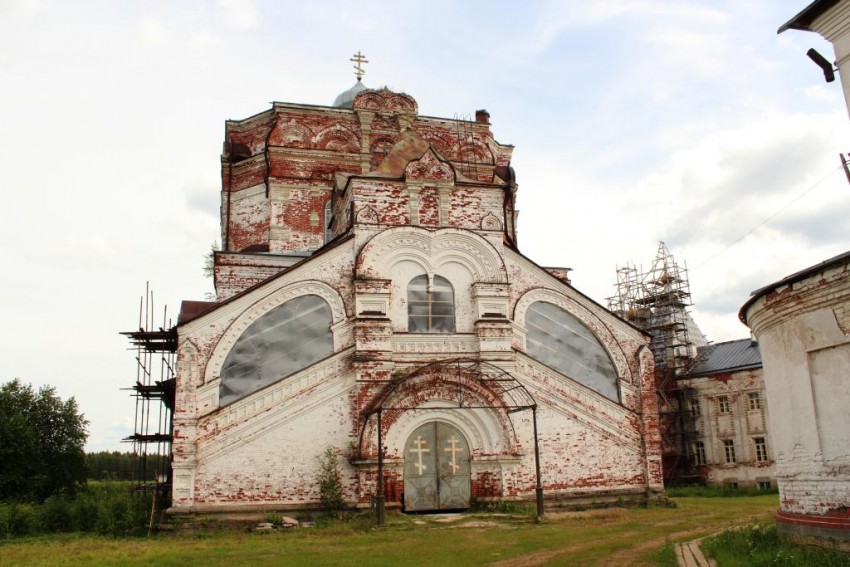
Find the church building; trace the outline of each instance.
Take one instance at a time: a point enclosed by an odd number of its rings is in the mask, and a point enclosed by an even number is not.
[[[215,302],[184,301],[176,329],[177,369],[173,425],[173,480],[171,514],[251,512],[319,507],[320,457],[330,446],[342,471],[345,502],[366,508],[377,496],[406,511],[458,510],[483,499],[608,501],[652,499],[662,491],[661,452],[652,356],[647,335],[572,287],[567,269],[540,267],[519,252],[516,233],[517,180],[511,164],[512,146],[496,142],[486,110],[476,111],[474,121],[421,116],[414,97],[386,89],[368,89],[359,80],[330,106],[274,102],[270,108],[243,120],[227,120],[222,158],[221,222],[222,250],[214,255]]]

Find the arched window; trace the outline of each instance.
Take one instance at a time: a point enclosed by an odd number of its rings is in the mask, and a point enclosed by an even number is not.
[[[220,405],[232,403],[260,389],[295,373],[333,353],[332,317],[331,308],[325,300],[315,295],[305,295],[290,300],[266,313],[249,326],[238,339],[225,359],[221,372]]]
[[[447,279],[439,276],[433,276],[433,282],[429,281],[429,276],[423,274],[412,279],[408,286],[408,308],[409,320],[408,331],[412,333],[455,333],[454,302],[453,288]]]
[[[591,331],[574,316],[562,309],[552,304],[544,302],[535,302],[529,307],[526,315],[527,343],[527,354],[547,366],[615,401],[619,401],[618,380],[617,371],[608,353]]]

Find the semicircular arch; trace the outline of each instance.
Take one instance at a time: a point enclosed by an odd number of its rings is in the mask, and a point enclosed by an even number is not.
[[[342,298],[334,288],[324,282],[316,280],[305,280],[284,286],[259,299],[243,311],[228,327],[222,335],[212,352],[204,376],[204,382],[209,382],[218,378],[225,360],[230,351],[245,331],[261,317],[273,309],[295,298],[308,295],[315,295],[321,298],[330,306],[333,327],[345,319],[345,308]],[[338,338],[334,335],[334,351],[339,350]]]
[[[617,338],[601,318],[572,298],[556,291],[546,288],[534,288],[522,295],[515,305],[513,319],[518,325],[525,326],[526,318],[529,307],[536,302],[550,303],[562,309],[574,317],[593,334],[610,357],[614,364],[618,375],[633,384],[635,378],[625,352]],[[523,351],[528,352],[527,345],[523,339]]]
[[[379,412],[387,412],[382,422],[388,434],[387,441],[398,447],[420,424],[441,418],[459,428],[479,451],[486,453],[517,452],[519,443],[508,414],[514,411],[537,408],[535,400],[520,382],[507,372],[493,365],[473,359],[449,359],[428,364],[406,375],[395,378],[374,395],[361,412],[362,424],[359,448],[362,456],[377,451],[373,445],[377,420],[369,418]]]
[[[338,123],[326,128],[317,133],[313,138],[313,145],[318,149],[352,153],[360,152],[360,142],[358,136],[350,129]]]
[[[460,141],[454,144],[451,150],[452,154],[456,156],[460,160],[472,161],[473,163],[490,164],[494,163],[493,153],[486,143],[484,143],[481,139],[476,137],[471,140]]]
[[[407,412],[400,414],[386,434],[386,447],[401,449],[406,441],[415,430],[426,423],[434,421],[444,422],[458,429],[469,442],[472,455],[517,454],[521,451],[513,428],[506,428],[496,411],[491,409],[459,410],[450,406],[450,402],[445,400],[433,400],[426,405],[423,411]],[[374,435],[367,435],[366,439],[374,439]]]
[[[441,229],[433,231],[417,227],[406,226],[389,228],[379,233],[368,242],[359,253],[356,262],[356,269],[359,277],[386,278],[392,273],[393,266],[404,259],[413,259],[422,266],[425,271],[435,273],[446,263],[456,263],[466,268],[476,282],[507,283],[507,270],[501,257],[492,244],[477,234],[460,229]]]

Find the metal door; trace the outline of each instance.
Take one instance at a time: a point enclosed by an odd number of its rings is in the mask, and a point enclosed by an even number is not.
[[[404,486],[405,511],[420,511],[468,508],[470,499],[470,465],[469,446],[463,435],[455,428],[447,424],[435,421],[423,425],[416,429],[408,439],[405,447]]]

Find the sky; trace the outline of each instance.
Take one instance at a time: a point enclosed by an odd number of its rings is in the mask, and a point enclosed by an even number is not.
[[[0,383],[18,378],[37,387],[51,384],[63,398],[74,396],[90,423],[87,450],[131,450],[119,441],[132,433],[134,405],[126,389],[136,380],[135,360],[120,332],[137,328],[140,299],[150,281],[155,311],[175,320],[181,299],[204,299],[213,286],[203,273],[203,257],[219,237],[220,159],[225,119],[241,119],[270,108],[271,101],[328,105],[355,82],[350,56],[360,50],[368,59],[364,84],[406,92],[417,100],[421,115],[466,118],[486,107],[497,141],[516,145],[512,163],[518,176],[519,250],[540,265],[572,267],[573,286],[600,303],[613,294],[617,268],[630,263],[648,269],[661,240],[689,272],[694,318],[711,342],[749,337],[736,313],[752,291],[848,249],[850,190],[838,157],[850,150],[850,122],[838,82],[830,84],[804,53],[813,46],[832,61],[833,48],[815,33],[776,30],[806,5],[806,0],[615,0],[533,2],[277,1],[246,0],[113,2],[53,0],[0,0],[0,106],[3,116],[0,144],[0,240],[5,247],[0,275]]]

